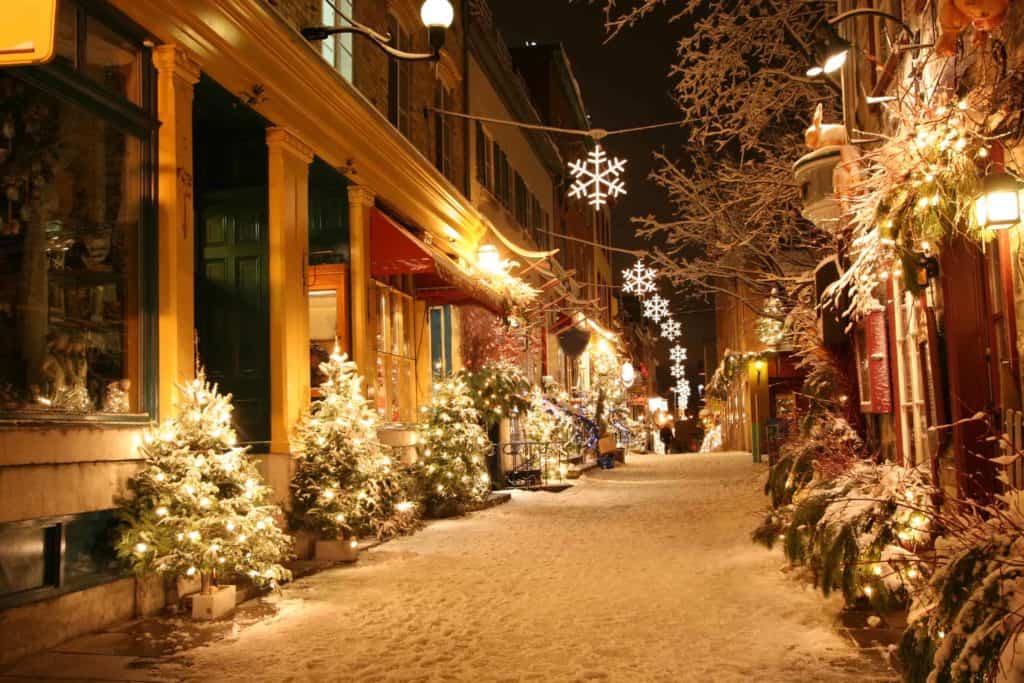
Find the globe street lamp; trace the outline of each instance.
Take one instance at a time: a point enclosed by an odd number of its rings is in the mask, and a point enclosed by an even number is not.
[[[346,17],[347,24],[343,26],[312,26],[301,29],[302,36],[312,42],[321,41],[338,34],[357,34],[369,39],[372,43],[393,58],[402,61],[437,61],[440,57],[440,51],[444,44],[445,33],[454,21],[454,8],[449,0],[425,0],[421,8],[420,17],[423,25],[428,29],[431,53],[416,53],[404,51],[391,46],[392,36],[384,34],[356,21],[350,17]]]

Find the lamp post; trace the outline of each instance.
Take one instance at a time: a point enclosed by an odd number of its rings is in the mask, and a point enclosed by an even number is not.
[[[414,53],[404,51],[391,46],[392,36],[381,33],[349,17],[347,26],[312,26],[301,29],[302,36],[312,42],[321,41],[338,34],[357,34],[369,39],[372,43],[393,58],[402,61],[436,61],[440,59],[440,51],[444,44],[445,33],[454,21],[454,8],[449,0],[425,0],[421,6],[420,17],[423,25],[428,29],[431,53]]]
[[[753,438],[752,451],[753,462],[758,463],[761,461],[761,440],[760,417],[759,401],[761,377],[766,368],[766,362],[762,359],[756,359],[753,364],[755,371],[754,404],[753,427],[752,434]]]

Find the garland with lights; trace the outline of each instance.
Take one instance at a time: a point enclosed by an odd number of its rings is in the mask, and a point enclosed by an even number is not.
[[[921,550],[931,545],[934,531],[930,525],[936,514],[931,498],[935,492],[924,468],[907,468],[891,463],[876,464],[870,461],[857,461],[845,472],[835,477],[816,481],[794,497],[793,508],[788,520],[775,537],[762,536],[759,540],[771,546],[774,537],[781,540],[787,560],[794,565],[807,566],[812,572],[815,585],[826,596],[835,590],[840,590],[849,605],[865,600],[880,609],[906,604],[911,594],[925,584],[927,570],[917,557]]]
[[[435,385],[430,403],[421,409],[422,415],[417,427],[419,435],[420,460],[416,469],[423,504],[428,514],[439,517],[461,514],[468,507],[483,500],[491,488],[484,458],[492,446],[481,424],[482,418],[477,409],[465,378],[461,374],[443,380]]]
[[[296,425],[293,437],[293,450],[296,454],[295,469],[291,485],[293,505],[291,516],[293,526],[317,532],[327,539],[373,536],[385,538],[414,528],[417,522],[416,505],[408,498],[408,483],[400,470],[394,466],[390,454],[377,440],[378,415],[362,392],[362,379],[355,365],[336,349],[327,361],[318,367],[326,379],[320,386],[322,398],[310,406]]]
[[[964,683],[985,680],[1018,680],[1020,666],[1012,658],[1019,655],[1022,627],[1020,611],[1024,605],[1024,550],[1020,547],[1024,533],[1024,515],[1017,492],[997,497],[996,504],[980,509],[965,506],[948,520],[949,534],[936,543],[937,559],[930,581],[915,596],[899,649],[899,656],[908,680],[914,683],[933,681]],[[1000,668],[1016,670],[999,678]]]
[[[530,402],[527,396],[530,390],[530,384],[519,367],[506,360],[487,362],[475,372],[463,371],[461,377],[469,391],[474,405],[483,420],[484,427],[488,429],[499,422],[503,417],[525,413],[530,407]]]
[[[887,116],[894,121],[894,133],[868,152],[850,173],[857,179],[843,199],[848,217],[849,266],[823,297],[837,306],[844,295],[850,297],[846,314],[856,321],[881,308],[884,295],[882,285],[891,277],[901,277],[912,292],[927,284],[926,260],[949,238],[959,234],[985,242],[993,234],[978,223],[973,201],[982,188],[982,178],[991,163],[992,136],[985,117],[978,114],[985,97],[977,90],[956,101],[937,96],[928,102],[910,90],[886,105]]]
[[[748,364],[753,361],[766,359],[770,351],[742,352],[735,352],[726,350],[722,360],[705,389],[705,394],[711,398],[719,400],[726,400],[733,384],[746,372]]]
[[[156,572],[174,576],[201,577],[203,594],[210,594],[219,579],[247,576],[254,584],[275,587],[292,576],[280,563],[290,552],[291,540],[277,525],[281,510],[268,502],[270,489],[264,485],[253,461],[246,456],[247,448],[236,446],[236,434],[231,425],[231,396],[220,395],[201,369],[196,379],[178,387],[180,396],[176,416],[145,432],[139,450],[143,463],[142,470],[127,482],[132,497],[119,501],[124,526],[116,548],[119,556],[128,561],[136,573]]]
[[[771,294],[765,302],[763,308],[764,315],[758,317],[755,325],[758,338],[766,347],[776,349],[783,343],[785,326],[784,320],[785,314],[777,290],[773,290]]]

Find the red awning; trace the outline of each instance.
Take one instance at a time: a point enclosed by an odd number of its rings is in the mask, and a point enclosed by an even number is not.
[[[390,217],[377,209],[373,209],[371,215],[371,274],[375,277],[410,274],[414,276],[415,297],[433,305],[477,303],[500,315],[510,308],[505,297],[483,282],[476,280],[443,251],[418,238]]]

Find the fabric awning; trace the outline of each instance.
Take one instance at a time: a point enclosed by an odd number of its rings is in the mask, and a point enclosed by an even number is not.
[[[414,275],[415,297],[433,305],[477,303],[502,316],[512,307],[504,295],[468,272],[442,250],[417,237],[391,217],[374,208],[371,215],[371,274],[375,277],[395,275]]]

